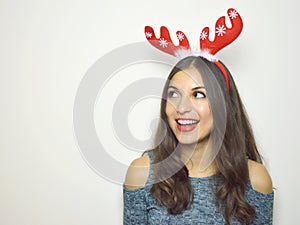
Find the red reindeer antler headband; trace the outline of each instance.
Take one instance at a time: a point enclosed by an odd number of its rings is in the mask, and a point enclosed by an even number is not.
[[[232,25],[231,28],[227,28],[225,21],[225,16],[220,17],[217,21],[215,27],[215,37],[213,41],[208,40],[210,30],[206,26],[202,31],[200,35],[200,51],[195,51],[191,50],[188,40],[183,32],[179,31],[176,32],[176,35],[179,41],[179,45],[177,47],[171,40],[169,32],[167,28],[163,26],[160,29],[160,38],[157,38],[152,27],[148,26],[145,27],[145,34],[148,41],[155,47],[160,50],[164,52],[180,58],[189,55],[196,55],[201,56],[215,63],[215,64],[221,71],[224,76],[228,90],[230,90],[230,84],[227,72],[221,63],[216,59],[214,55],[219,51],[234,41],[238,37],[241,32],[243,27],[243,23],[241,18],[236,10],[230,7],[227,12]]]

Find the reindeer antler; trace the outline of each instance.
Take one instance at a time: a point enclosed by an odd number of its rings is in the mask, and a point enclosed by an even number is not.
[[[205,27],[202,31],[200,35],[200,50],[205,51],[209,51],[210,54],[214,55],[220,50],[231,43],[238,37],[241,32],[243,27],[243,23],[241,18],[236,10],[232,8],[231,8],[229,9],[228,9],[227,13],[231,22],[232,26],[231,28],[228,28],[225,23],[225,16],[220,17],[217,21],[215,27],[215,39],[212,41],[209,40],[209,28]]]
[[[176,32],[176,35],[179,41],[179,45],[177,47],[172,41],[168,30],[165,26],[161,26],[160,31],[160,38],[156,38],[153,28],[149,26],[145,26],[145,34],[147,39],[153,46],[162,51],[171,55],[176,56],[176,52],[179,50],[185,49],[186,50],[190,50],[190,46],[188,40],[183,32],[179,31]]]
[[[163,26],[160,29],[160,38],[156,38],[153,28],[149,26],[145,26],[145,34],[148,41],[155,47],[160,50],[164,52],[180,58],[182,54],[177,54],[182,50],[187,50],[183,52],[187,52],[199,56],[201,56],[214,63],[221,71],[225,79],[228,90],[230,90],[230,80],[226,70],[224,67],[214,56],[217,52],[231,43],[238,37],[241,32],[243,27],[243,23],[241,18],[236,10],[232,8],[226,10],[232,25],[232,27],[228,28],[225,23],[225,16],[220,17],[217,21],[215,27],[215,37],[213,41],[209,41],[209,28],[205,27],[202,31],[200,35],[200,51],[192,52],[188,41],[186,37],[183,32],[179,31],[176,32],[177,37],[179,40],[179,45],[175,46],[170,37],[169,32],[167,28]]]

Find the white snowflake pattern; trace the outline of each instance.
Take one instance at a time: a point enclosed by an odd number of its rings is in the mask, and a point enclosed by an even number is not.
[[[202,31],[200,35],[200,39],[202,40],[206,40],[208,36],[207,32],[203,31]]]
[[[178,39],[181,43],[184,39],[184,34],[182,33],[178,33],[177,36]]]
[[[234,19],[238,17],[238,12],[235,10],[231,10],[229,13],[229,17],[232,19]]]
[[[146,38],[151,38],[153,34],[150,32],[145,32]]]
[[[227,33],[225,31],[226,29],[227,28],[223,26],[225,25],[218,25],[218,27],[216,27],[216,32],[217,36],[222,36]]]
[[[166,41],[164,38],[160,38],[159,43],[162,48],[166,48],[168,45],[167,39]]]

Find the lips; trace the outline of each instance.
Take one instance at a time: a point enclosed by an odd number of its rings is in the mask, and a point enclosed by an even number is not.
[[[178,118],[174,120],[176,121],[178,130],[182,131],[183,132],[189,132],[193,130],[197,127],[197,125],[199,122],[199,120],[197,120],[189,118]]]

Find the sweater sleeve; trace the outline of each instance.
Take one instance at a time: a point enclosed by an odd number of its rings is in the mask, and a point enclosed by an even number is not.
[[[145,188],[141,188],[133,190],[129,190],[124,187],[126,186],[123,186],[123,225],[138,225],[136,224],[143,225],[147,225],[147,209],[145,197]]]
[[[268,225],[272,225],[273,223],[273,209],[274,195],[274,191],[270,194],[264,194],[251,189],[248,196],[248,200],[251,205],[255,208],[256,212],[255,219],[254,217],[253,225],[262,225],[260,224]]]

